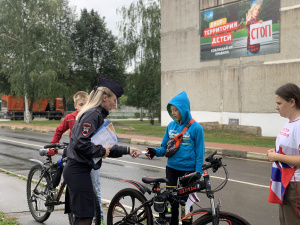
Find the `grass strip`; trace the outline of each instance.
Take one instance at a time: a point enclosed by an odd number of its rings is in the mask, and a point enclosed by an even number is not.
[[[0,212],[0,225],[16,225],[20,224],[15,220],[17,219],[13,217],[9,217],[7,216],[2,212]]]

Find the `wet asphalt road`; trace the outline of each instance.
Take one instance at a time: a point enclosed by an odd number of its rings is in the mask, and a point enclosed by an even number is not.
[[[267,203],[268,191],[271,164],[267,162],[230,158],[224,158],[223,162],[227,164],[227,169],[229,170],[230,180],[225,188],[216,194],[216,201],[219,197],[222,202],[222,206],[221,210],[235,213],[247,219],[251,224],[258,225],[279,225],[278,218],[278,206],[276,205]],[[150,161],[144,156],[134,159],[129,156],[125,156],[121,158],[115,159],[108,158],[104,160],[101,169],[101,194],[103,200],[111,200],[115,193],[123,188],[128,187],[135,188],[135,187],[119,180],[126,179],[130,179],[142,182],[141,179],[144,176],[165,177],[165,170],[166,158],[155,158]],[[15,131],[5,128],[0,129],[0,168],[1,168],[26,176],[34,163],[27,159],[33,158],[44,161],[44,157],[39,156],[38,149],[42,148],[45,144],[49,144],[53,134],[45,134],[22,131]],[[211,181],[214,188],[221,182],[220,178],[224,177],[224,172],[218,172],[214,175],[211,171]],[[200,204],[203,207],[208,207],[209,205],[206,195],[198,193],[198,197],[201,199]],[[68,137],[64,136],[62,140],[68,142]],[[134,146],[143,150],[146,146]],[[121,145],[128,145],[125,143],[118,143]],[[56,156],[57,160],[61,156]]]

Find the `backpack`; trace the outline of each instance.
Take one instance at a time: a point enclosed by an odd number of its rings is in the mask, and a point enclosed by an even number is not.
[[[165,155],[165,157],[169,157],[173,155],[178,149],[183,139],[183,135],[192,124],[192,123],[196,121],[193,119],[191,119],[184,128],[181,133],[180,133],[176,136],[172,137],[168,140]]]

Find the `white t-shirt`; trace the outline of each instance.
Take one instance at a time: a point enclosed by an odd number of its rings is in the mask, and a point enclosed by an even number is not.
[[[277,137],[276,142],[276,152],[280,151],[279,150],[279,147],[281,147],[283,151],[286,155],[291,155],[296,156],[300,155],[300,117],[299,117],[292,121],[288,121]],[[294,174],[295,178],[296,181],[300,181],[300,168],[298,167],[295,172]],[[291,181],[294,181],[294,177],[292,177]]]

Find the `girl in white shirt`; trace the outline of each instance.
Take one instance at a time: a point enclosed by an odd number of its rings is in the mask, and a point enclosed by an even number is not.
[[[293,168],[295,172],[288,178],[290,181],[286,188],[283,199],[283,204],[279,204],[279,219],[281,225],[287,225],[300,224],[300,156],[299,152],[300,148],[300,88],[296,84],[288,83],[277,89],[276,93],[276,108],[281,116],[288,119],[288,120],[284,127],[277,137],[276,142],[276,150],[272,149],[268,150],[268,159],[272,162],[278,162],[278,164],[273,163],[273,168],[283,163],[287,164]],[[281,178],[282,181],[285,178]]]

